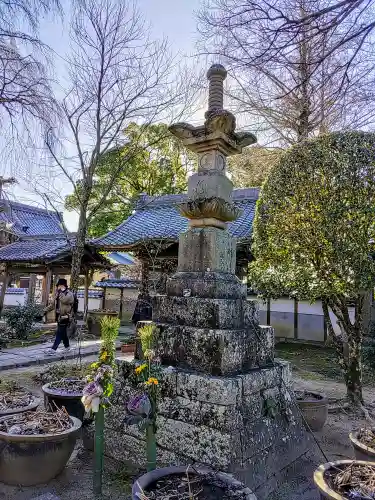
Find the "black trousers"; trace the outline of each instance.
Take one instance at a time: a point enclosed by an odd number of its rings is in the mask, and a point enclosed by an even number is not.
[[[58,324],[54,343],[52,347],[53,350],[57,350],[62,340],[64,347],[68,348],[69,346],[69,339],[67,333],[68,324]]]

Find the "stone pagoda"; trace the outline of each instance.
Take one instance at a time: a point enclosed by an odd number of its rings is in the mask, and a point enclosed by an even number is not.
[[[233,474],[248,485],[260,499],[266,499],[281,479],[281,472],[304,457],[310,445],[291,395],[289,364],[274,361],[274,333],[272,328],[259,325],[256,303],[246,299],[246,289],[235,275],[236,242],[227,229],[227,224],[240,216],[232,201],[232,183],[226,175],[226,157],[242,152],[243,148],[257,142],[253,134],[235,131],[235,117],[223,108],[223,84],[227,72],[222,65],[214,65],[208,70],[209,90],[209,104],[204,125],[197,127],[184,123],[175,124],[170,129],[187,147],[198,155],[198,171],[188,179],[188,200],[180,206],[181,213],[189,219],[189,227],[179,238],[178,270],[167,282],[166,295],[156,296],[153,311],[153,321],[157,326],[156,351],[164,368],[161,400],[159,405],[157,439],[159,464],[202,464]],[[145,434],[133,427],[119,427],[130,390],[127,384],[129,364],[121,361],[116,402],[109,411],[106,433],[107,453],[118,459],[145,462]]]

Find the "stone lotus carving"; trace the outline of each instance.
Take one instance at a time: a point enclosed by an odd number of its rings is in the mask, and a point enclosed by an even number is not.
[[[221,109],[215,109],[206,112],[205,117],[206,115],[205,128],[207,133],[213,133],[219,131],[229,136],[233,136],[236,126],[236,121],[234,115],[228,111]]]
[[[212,198],[199,198],[185,202],[179,206],[180,214],[189,219],[201,219],[205,218],[210,219],[216,219],[224,222],[228,222],[236,220],[241,215],[242,211],[233,204],[228,202],[221,198],[214,197]]]

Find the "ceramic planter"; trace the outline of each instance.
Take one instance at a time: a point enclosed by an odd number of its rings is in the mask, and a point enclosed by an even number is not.
[[[26,407],[10,408],[6,410],[0,410],[0,417],[21,413],[28,411],[34,411],[36,410],[40,403],[40,399],[36,397],[33,397],[33,401],[27,406]]]
[[[188,466],[180,466],[176,467],[169,467],[156,469],[143,475],[134,482],[132,489],[132,500],[138,500],[142,497],[141,493],[148,489],[151,484],[167,476],[180,475],[186,476],[187,469],[189,474],[190,475],[212,473],[212,470],[204,468],[190,468],[188,471]],[[243,500],[256,500],[256,497],[251,490],[231,476],[220,472],[215,472],[216,475],[221,482],[226,483],[229,487],[238,489],[238,494],[236,490],[236,498]]]
[[[24,486],[31,486],[48,482],[61,473],[69,459],[74,449],[79,431],[81,427],[81,422],[74,417],[70,417],[73,423],[73,427],[59,434],[29,435],[13,435],[0,431],[0,482],[11,485]]]
[[[327,419],[328,415],[328,400],[324,394],[316,393],[312,391],[307,391],[303,400],[297,400],[297,403],[302,414],[307,424],[312,431],[318,431],[322,429]]]
[[[106,316],[113,317],[118,317],[119,313],[115,311],[108,311],[102,310],[104,311],[89,311],[87,318],[88,333],[96,337],[101,338],[101,322],[102,318]]]
[[[342,469],[348,466],[354,462],[365,465],[375,465],[370,462],[364,461],[342,460],[321,465],[314,473],[314,482],[316,486],[320,492],[321,499],[342,500],[346,500],[347,498],[336,492],[330,487],[327,481],[328,474],[332,470]]]
[[[69,415],[78,418],[82,423],[85,412],[85,408],[81,401],[82,395],[83,395],[82,391],[77,392],[73,393],[67,393],[62,390],[51,388],[49,382],[42,387],[44,395],[44,403],[45,409],[51,411],[55,411],[56,407],[59,408],[65,407]]]
[[[135,349],[135,343],[131,344],[132,343],[128,343],[126,344],[122,344],[121,347],[121,352],[124,353],[133,353],[134,355]]]
[[[359,431],[355,432],[349,433],[349,438],[351,442],[354,449],[355,457],[358,460],[373,462],[375,463],[375,449],[367,446],[365,444],[358,440]]]

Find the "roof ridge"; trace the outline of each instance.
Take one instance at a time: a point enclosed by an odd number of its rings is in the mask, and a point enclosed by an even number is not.
[[[61,217],[63,213],[57,212],[54,210],[50,210],[40,207],[32,205],[29,205],[11,200],[7,199],[0,199],[0,204],[9,205],[15,208],[21,209],[27,211],[42,213],[46,215],[52,215],[56,217]]]

